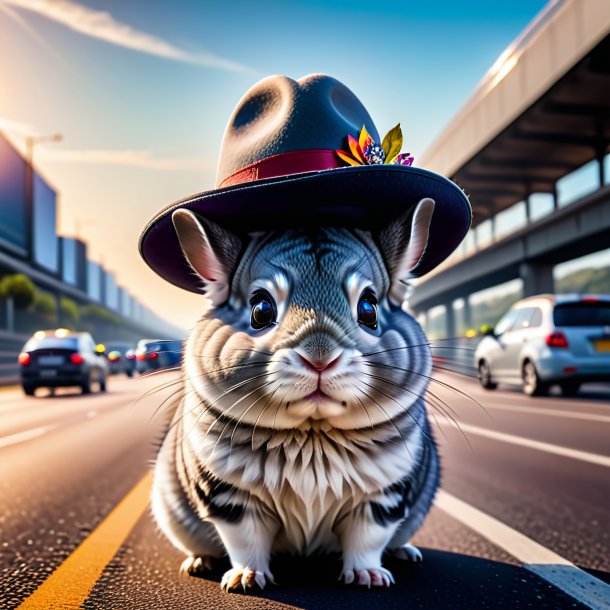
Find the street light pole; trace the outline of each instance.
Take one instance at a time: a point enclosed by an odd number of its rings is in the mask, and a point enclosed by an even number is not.
[[[57,132],[56,134],[44,136],[27,136],[25,142],[26,140],[26,158],[27,162],[31,165],[33,164],[33,158],[34,146],[42,142],[59,142],[63,140],[63,135]]]

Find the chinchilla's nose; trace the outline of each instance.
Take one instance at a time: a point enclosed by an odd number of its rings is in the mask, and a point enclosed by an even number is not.
[[[302,363],[308,368],[320,373],[335,366],[338,362],[343,351],[343,349],[335,345],[331,345],[330,341],[318,338],[318,340],[306,341],[300,346],[294,348]]]

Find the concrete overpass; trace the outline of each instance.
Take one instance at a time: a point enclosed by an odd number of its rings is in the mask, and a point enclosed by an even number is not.
[[[467,192],[473,206],[472,242],[474,253],[457,253],[431,274],[418,282],[408,306],[418,314],[436,305],[445,305],[447,312],[447,335],[454,336],[452,301],[465,298],[468,319],[468,298],[471,293],[520,277],[524,280],[524,295],[553,291],[553,265],[610,247],[610,193],[607,172],[610,137],[610,3],[606,0],[558,0],[550,3],[518,39],[502,55],[464,106],[423,156],[422,166],[449,176]],[[558,189],[562,178],[585,166],[589,169],[594,168],[590,195],[564,202]],[[496,220],[502,212],[517,205],[524,209],[525,225],[516,232],[500,237]],[[476,246],[478,232],[484,222],[490,235],[488,247]],[[550,202],[550,213],[541,218],[537,207],[542,193]]]

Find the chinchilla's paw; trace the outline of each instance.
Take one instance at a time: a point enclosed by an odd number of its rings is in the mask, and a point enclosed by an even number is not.
[[[394,578],[390,571],[382,567],[375,567],[377,568],[357,569],[344,571],[342,575],[343,581],[347,584],[355,584],[371,588],[371,586],[380,587],[390,587],[390,585],[395,583]]]
[[[208,570],[212,569],[211,560],[211,556],[188,556],[182,563],[179,571],[180,575],[198,575]]]
[[[416,547],[409,544],[405,544],[404,546],[394,549],[388,551],[388,555],[395,558],[404,560],[412,562],[422,562],[423,559],[421,551]]]
[[[241,589],[245,592],[257,585],[260,589],[264,589],[268,581],[275,584],[272,574],[268,570],[262,571],[254,570],[247,566],[243,567],[233,568],[227,571],[223,576],[221,583],[221,588],[227,592],[242,588]]]

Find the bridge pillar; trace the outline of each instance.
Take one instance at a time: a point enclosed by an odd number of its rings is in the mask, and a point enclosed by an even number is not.
[[[468,330],[472,328],[472,312],[470,303],[468,295],[464,299],[463,316],[464,324]]]
[[[455,313],[452,301],[444,306],[445,308],[445,329],[447,338],[453,338],[456,334]]]
[[[523,281],[523,298],[543,293],[554,293],[553,265],[548,263],[532,262],[525,262],[520,264],[520,275]]]

